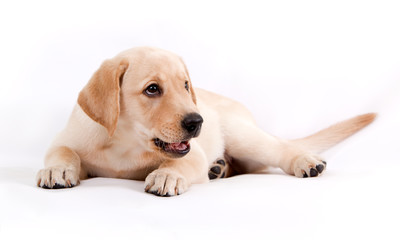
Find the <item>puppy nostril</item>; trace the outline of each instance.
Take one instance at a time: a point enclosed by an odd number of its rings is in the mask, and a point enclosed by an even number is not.
[[[182,126],[188,133],[193,134],[194,138],[195,137],[199,134],[199,130],[201,127],[202,122],[203,124],[203,119],[199,114],[195,113],[189,113],[191,114],[187,114],[182,121]]]

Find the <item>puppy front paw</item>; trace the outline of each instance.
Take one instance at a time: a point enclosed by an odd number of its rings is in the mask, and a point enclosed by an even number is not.
[[[293,165],[294,175],[297,177],[303,178],[310,177],[316,177],[320,175],[326,168],[326,162],[322,160],[323,159],[319,156],[314,154],[310,154],[308,153],[299,156],[293,160]]]
[[[148,175],[145,180],[145,191],[156,195],[166,197],[180,195],[188,189],[189,185],[188,181],[184,177],[177,173],[171,170],[167,169],[157,169]]]
[[[77,171],[75,170],[62,167],[49,167],[51,168],[46,168],[39,171],[37,175],[37,186],[47,189],[51,189],[70,188],[75,186],[79,184],[79,177]]]

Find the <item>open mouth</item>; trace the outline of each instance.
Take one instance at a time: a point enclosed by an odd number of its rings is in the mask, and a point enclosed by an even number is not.
[[[190,145],[189,141],[185,141],[173,143],[168,143],[163,141],[158,138],[157,138],[153,140],[155,145],[165,152],[170,154],[173,157],[182,157],[187,154],[190,150]]]

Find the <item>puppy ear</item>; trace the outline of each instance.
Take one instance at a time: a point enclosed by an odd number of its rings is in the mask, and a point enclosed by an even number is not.
[[[190,91],[192,98],[193,102],[196,104],[197,104],[197,101],[193,86],[192,85],[191,80],[190,82]]]
[[[197,104],[197,101],[193,86],[192,85],[191,81],[187,67],[181,58],[180,59],[184,67],[186,75],[187,75],[190,85],[189,83],[189,90],[192,97],[193,102],[196,104]]]
[[[104,61],[99,69],[94,74],[85,87],[81,91],[78,98],[78,103],[84,112],[92,119],[106,128],[110,137],[113,135],[117,125],[120,109],[120,83],[125,72],[129,65],[127,60],[118,60],[112,59]]]

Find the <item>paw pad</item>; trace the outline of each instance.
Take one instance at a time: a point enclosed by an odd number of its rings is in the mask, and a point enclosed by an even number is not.
[[[324,165],[320,164],[316,166],[316,168],[318,172],[318,173],[322,173],[322,172],[324,169],[325,168]]]
[[[228,175],[227,174],[228,169],[228,165],[224,159],[218,159],[218,160],[214,162],[209,170],[208,175],[210,180],[216,179],[219,178],[223,178]]]
[[[318,171],[316,169],[312,168],[310,170],[310,177],[314,177],[318,176]]]
[[[301,156],[296,158],[295,159],[293,165],[294,174],[295,176],[304,178],[311,177],[316,177],[320,175],[326,168],[326,162],[322,160],[319,156],[311,154],[305,154]]]

